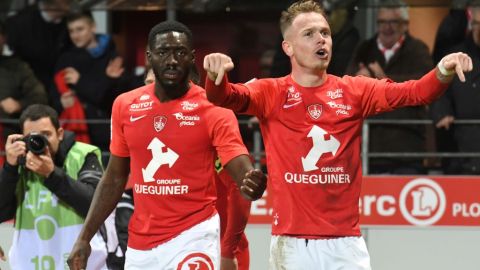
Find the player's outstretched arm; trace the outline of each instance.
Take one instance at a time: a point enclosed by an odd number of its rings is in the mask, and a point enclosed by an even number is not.
[[[222,81],[225,74],[233,69],[234,65],[232,59],[228,56],[224,54],[218,53],[213,53],[205,56],[204,61],[204,68],[207,73],[209,79],[215,82],[215,85],[220,85]]]
[[[85,223],[75,243],[68,259],[68,264],[71,270],[77,270],[86,269],[87,261],[91,251],[90,241],[108,216],[113,210],[120,199],[128,179],[130,159],[111,155],[107,168],[103,177],[96,189],[91,206],[87,215]]]
[[[472,60],[469,55],[461,52],[452,53],[445,56],[440,60],[437,66],[436,74],[438,79],[442,82],[447,83],[451,81],[456,74],[461,81],[465,83],[465,77],[464,72],[469,72],[473,69],[473,65]]]
[[[225,166],[225,168],[229,173],[235,181],[239,187],[241,193],[246,199],[251,200],[256,200],[262,197],[264,191],[265,191],[267,183],[267,179],[261,170],[253,168],[250,159],[247,155],[241,155],[234,158],[228,162]]]

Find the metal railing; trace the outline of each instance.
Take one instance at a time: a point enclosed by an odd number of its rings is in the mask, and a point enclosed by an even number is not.
[[[368,174],[369,158],[387,157],[398,158],[455,158],[467,158],[480,157],[480,152],[380,152],[368,152],[369,138],[369,130],[371,125],[433,125],[433,120],[393,120],[371,119],[366,119],[363,124],[362,131],[362,147],[361,151],[362,157],[362,162],[363,174]],[[265,156],[261,135],[258,124],[248,120],[238,120],[240,126],[247,126],[251,129],[253,141],[250,153],[254,161],[254,165],[257,169],[262,167],[262,160]],[[105,124],[110,125],[110,119],[87,119],[83,120],[75,119],[71,120],[60,121],[62,122],[96,124]],[[460,125],[480,125],[480,119],[478,120],[454,120],[453,124]],[[19,120],[17,119],[0,119],[0,124],[18,124]],[[102,152],[102,156],[108,156],[110,152]],[[5,151],[0,151],[0,155],[5,155]]]
[[[480,152],[399,152],[368,152],[369,140],[369,133],[370,125],[380,125],[378,124],[387,125],[432,125],[434,124],[432,120],[394,120],[372,119],[366,119],[363,124],[362,131],[362,147],[361,151],[362,155],[362,167],[364,176],[368,174],[369,160],[370,158],[381,157],[392,157],[396,158],[405,157],[410,158],[419,157],[424,158],[435,157],[439,157],[443,158],[448,157],[455,158],[476,157],[480,157]],[[478,120],[454,120],[453,124],[462,125],[480,125],[480,119]]]

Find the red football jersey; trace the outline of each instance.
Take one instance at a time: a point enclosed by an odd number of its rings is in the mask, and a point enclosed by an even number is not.
[[[128,245],[133,248],[143,250],[150,249],[174,237],[183,231],[207,219],[216,213],[215,206],[216,194],[214,181],[215,171],[213,164],[217,155],[227,163],[233,158],[248,152],[242,142],[238,127],[238,123],[233,112],[213,105],[207,101],[204,89],[192,84],[188,92],[181,98],[161,103],[154,93],[154,83],[120,95],[114,102],[112,114],[112,132],[110,150],[113,155],[130,158],[130,180],[132,181],[135,204],[135,210],[130,220]]]
[[[221,86],[215,86],[211,80],[207,80],[206,87],[209,98],[219,105],[231,108],[237,112],[255,115],[259,118],[261,130],[265,145],[270,186],[272,190],[273,202],[273,214],[272,235],[287,235],[305,238],[323,238],[360,235],[359,222],[359,199],[362,176],[360,155],[362,122],[365,117],[402,106],[425,104],[437,97],[445,90],[447,85],[439,83],[433,70],[420,80],[395,84],[388,80],[377,80],[369,78],[345,76],[341,78],[329,74],[325,83],[318,87],[303,87],[294,82],[290,76],[276,79],[259,79],[246,84],[230,84],[225,77]]]

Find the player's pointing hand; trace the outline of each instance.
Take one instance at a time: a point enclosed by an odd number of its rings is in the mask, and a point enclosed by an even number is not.
[[[205,56],[204,61],[204,68],[207,73],[209,80],[215,81],[215,85],[220,85],[226,72],[228,72],[234,68],[233,60],[228,56],[224,54],[218,53],[212,53]]]
[[[460,52],[452,53],[445,56],[441,59],[438,65],[439,70],[442,75],[447,77],[451,77],[456,74],[459,77],[460,81],[465,82],[465,77],[464,72],[469,72],[473,69],[473,65],[472,60],[467,54]]]

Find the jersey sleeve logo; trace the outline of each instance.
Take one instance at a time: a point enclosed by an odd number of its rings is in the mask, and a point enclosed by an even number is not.
[[[152,158],[148,164],[146,168],[142,168],[142,173],[144,182],[154,182],[154,175],[157,171],[162,165],[167,165],[171,168],[179,157],[179,155],[171,149],[167,147],[167,151],[165,152],[161,151],[164,146],[165,148],[165,144],[155,137],[152,140],[148,146],[152,153]]]

